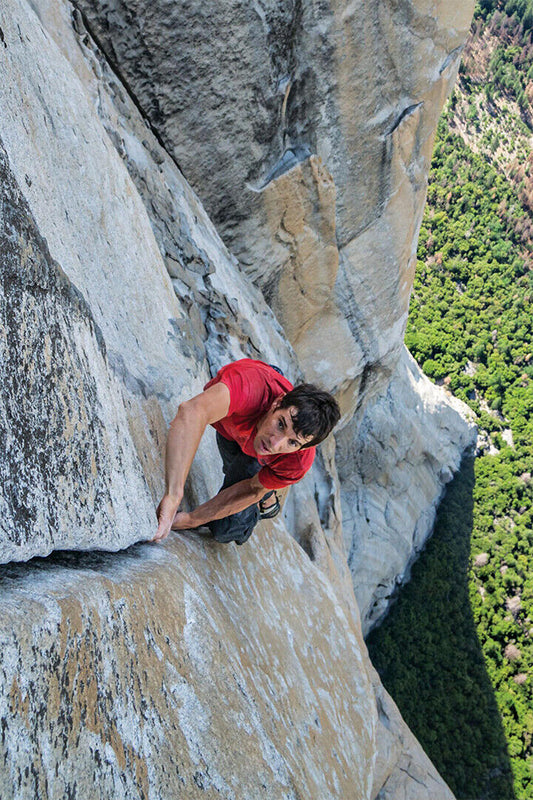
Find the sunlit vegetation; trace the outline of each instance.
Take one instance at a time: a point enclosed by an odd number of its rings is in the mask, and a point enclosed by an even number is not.
[[[533,797],[533,390],[533,260],[531,127],[533,0],[481,1],[473,27],[475,35],[493,37],[483,80],[465,74],[440,123],[430,178],[427,207],[419,237],[418,263],[406,336],[407,345],[427,375],[467,403],[478,414],[481,449],[474,463],[471,482],[462,472],[441,506],[435,536],[413,574],[413,580],[382,627],[370,637],[371,652],[384,681],[417,736],[460,800],[524,800]],[[494,125],[495,104],[503,97],[510,105],[509,117]]]

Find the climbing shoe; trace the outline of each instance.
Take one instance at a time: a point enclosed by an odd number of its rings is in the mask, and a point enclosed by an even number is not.
[[[276,492],[272,491],[266,495],[259,503],[260,519],[270,519],[276,516],[280,510],[280,502]],[[273,498],[274,496],[274,502],[272,503],[268,502]]]

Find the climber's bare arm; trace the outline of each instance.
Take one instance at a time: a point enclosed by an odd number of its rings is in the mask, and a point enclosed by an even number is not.
[[[261,484],[257,475],[251,478],[245,479],[223,490],[209,501],[199,506],[191,512],[177,512],[172,525],[172,530],[181,530],[194,528],[214,520],[224,518],[239,512],[260,501],[268,491]]]
[[[166,469],[166,485],[165,494],[158,506],[157,513],[159,525],[153,541],[160,541],[168,536],[177,511],[183,497],[184,486],[195,454],[206,426],[226,416],[230,405],[230,391],[224,383],[219,382],[193,398],[181,404],[175,417],[170,426],[167,440],[165,465]]]

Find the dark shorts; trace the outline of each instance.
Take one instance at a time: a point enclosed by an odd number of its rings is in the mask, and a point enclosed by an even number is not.
[[[220,491],[238,482],[256,475],[261,468],[258,460],[244,453],[236,442],[227,439],[217,432],[216,437],[218,448],[222,457],[223,463],[224,481],[221,487]],[[254,504],[242,511],[225,518],[209,522],[208,526],[213,536],[217,541],[226,543],[233,541],[240,545],[247,541],[260,518],[258,504]]]

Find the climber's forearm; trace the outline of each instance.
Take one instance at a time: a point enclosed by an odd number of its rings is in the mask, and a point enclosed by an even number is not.
[[[177,414],[170,426],[167,441],[165,465],[165,480],[166,490],[157,510],[158,528],[153,541],[160,541],[168,535],[182,499],[186,480],[201,439],[207,425],[215,422],[227,415],[230,404],[230,396],[228,388],[221,382],[210,387],[202,393],[180,405]]]
[[[182,498],[186,479],[188,475],[195,455],[207,424],[205,416],[187,402],[178,407],[178,411],[170,426],[167,440],[165,465],[166,477],[166,494],[175,497],[179,497],[180,503]]]
[[[214,520],[225,518],[239,512],[260,501],[268,490],[263,487],[256,475],[255,477],[241,481],[223,490],[213,498],[190,512],[177,512],[172,525],[172,530],[183,530],[198,527]]]

